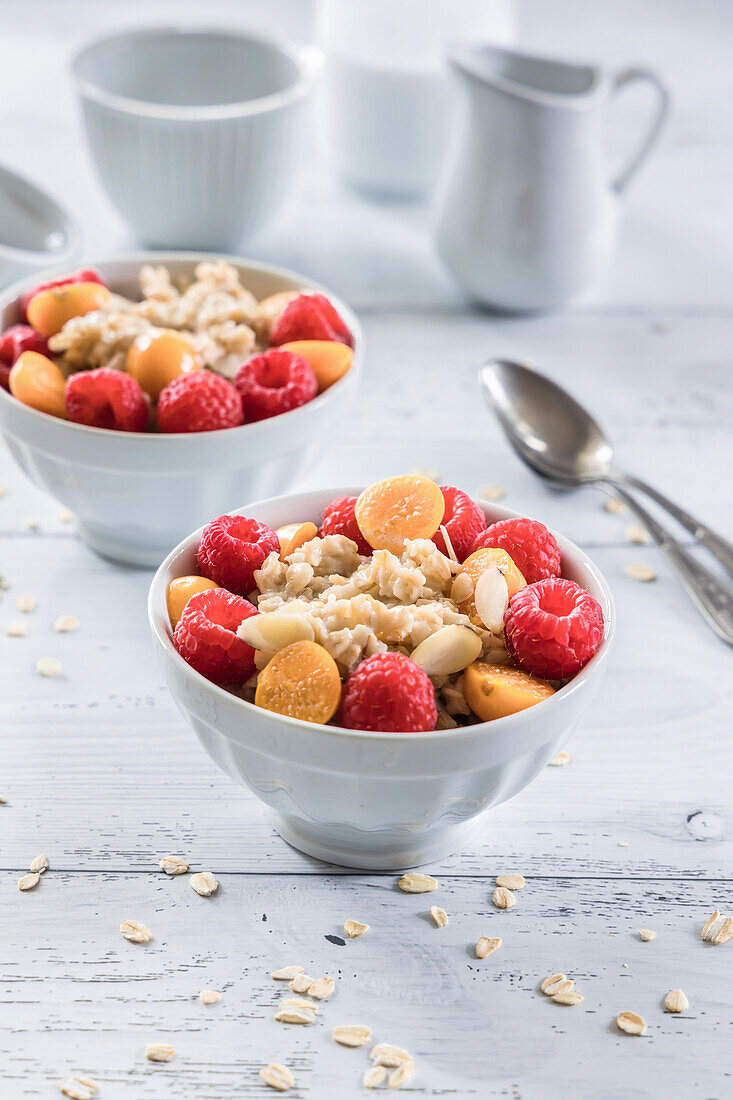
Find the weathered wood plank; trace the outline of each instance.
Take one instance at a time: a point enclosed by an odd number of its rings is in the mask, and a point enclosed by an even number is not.
[[[0,1060],[11,1098],[51,1094],[51,1081],[72,1070],[91,1072],[103,1084],[103,1096],[158,1100],[189,1095],[214,1100],[265,1096],[256,1072],[271,1059],[291,1064],[300,1086],[292,1095],[349,1098],[363,1095],[359,1080],[368,1063],[366,1051],[337,1048],[330,1036],[331,1027],[344,1022],[368,1023],[376,1040],[394,1042],[412,1051],[418,1067],[409,1095],[543,1098],[568,1094],[609,1100],[618,1096],[722,1097],[730,1094],[729,1066],[721,1055],[729,1038],[733,993],[728,974],[730,945],[711,947],[700,941],[700,928],[709,911],[731,899],[728,886],[683,880],[655,883],[530,879],[510,912],[493,909],[488,880],[446,876],[432,895],[406,896],[395,889],[395,877],[356,876],[293,880],[271,875],[221,875],[221,893],[208,901],[195,896],[185,876],[65,874],[51,869],[33,894],[19,894],[10,875],[2,875],[4,959],[0,991],[4,1019],[0,1035]],[[338,985],[313,1027],[284,1027],[271,1019],[287,987],[269,980],[269,970],[295,961],[315,976],[331,973]],[[557,1007],[537,991],[539,980],[558,969],[573,977],[586,1000],[574,1008]],[[131,917],[146,922],[156,937],[148,946],[130,945],[118,934],[119,921]],[[648,1036],[638,1039],[619,1034],[612,1021],[623,1010],[639,1011],[649,1024]],[[340,934],[347,916],[366,921],[372,928],[363,938],[338,946],[324,937]],[[172,1042],[178,1057],[168,1065],[149,1065],[142,1056],[146,1042]],[[682,987],[690,1001],[690,1011],[677,1018],[664,1013],[660,1002],[671,987]],[[482,962],[473,958],[473,946],[480,935],[502,936],[500,951]],[[446,908],[451,923],[438,931],[426,914],[432,902]],[[221,1004],[205,1008],[196,996],[205,987],[223,991]],[[658,931],[653,944],[638,941],[639,926]],[[492,874],[514,865],[495,859]]]

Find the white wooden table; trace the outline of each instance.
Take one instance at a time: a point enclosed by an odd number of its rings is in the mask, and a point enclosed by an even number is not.
[[[555,317],[506,320],[475,311],[463,302],[431,256],[423,208],[372,206],[338,189],[318,166],[308,175],[290,216],[251,252],[309,272],[347,297],[365,320],[369,365],[354,418],[336,429],[303,487],[366,481],[415,466],[433,466],[447,482],[474,490],[487,483],[504,485],[508,503],[563,530],[596,557],[616,591],[618,639],[598,706],[570,748],[572,764],[549,770],[515,800],[491,813],[475,847],[432,869],[441,886],[429,899],[399,894],[393,876],[357,874],[313,862],[287,847],[267,825],[256,801],[214,769],[174,709],[152,659],[144,606],[150,573],[117,568],[93,555],[1,453],[0,568],[10,584],[0,605],[1,728],[0,819],[0,1097],[55,1097],[55,1081],[75,1070],[100,1079],[103,1100],[222,1100],[270,1095],[257,1073],[271,1059],[289,1064],[299,1079],[294,1097],[342,1100],[360,1096],[367,1053],[337,1048],[329,1033],[338,1022],[367,1022],[377,1039],[405,1045],[418,1060],[409,1095],[462,1097],[717,1100],[732,1096],[733,944],[711,948],[700,941],[700,926],[715,906],[732,911],[730,653],[703,624],[654,550],[627,544],[624,518],[605,513],[599,493],[553,496],[520,467],[476,398],[476,369],[489,352],[530,356],[595,408],[618,442],[619,458],[731,534],[731,415],[733,125],[730,112],[731,7],[712,0],[689,4],[534,2],[526,5],[525,42],[551,52],[657,64],[676,91],[676,111],[661,148],[632,193],[617,260],[603,287],[580,309]],[[134,246],[97,187],[86,157],[63,67],[71,47],[110,22],[112,4],[7,2],[2,3],[2,157],[52,187],[84,219],[89,256]],[[271,1020],[281,989],[267,977],[271,969],[292,962],[335,977],[339,986],[314,1027],[286,1028]],[[286,31],[308,33],[308,4],[270,0],[269,4],[208,3],[209,21],[278,19]],[[222,889],[209,901],[195,896],[186,877],[167,880],[156,864],[168,852],[219,875]],[[198,4],[154,2],[120,4],[118,23],[201,17]],[[575,978],[586,999],[574,1009],[555,1006],[538,992],[538,980],[559,969]],[[529,879],[514,911],[498,912],[489,901],[495,874],[514,869]],[[35,892],[20,894],[16,881],[40,851],[48,852],[52,866]],[[142,919],[156,935],[149,946],[128,945],[117,930],[124,918]],[[645,1038],[622,1036],[612,1021],[624,1009],[642,1013],[650,1027]],[[177,1057],[165,1066],[146,1063],[142,1049],[157,1040],[173,1043]],[[662,998],[674,986],[686,991],[691,1009],[679,1018],[662,1012]],[[369,935],[344,945],[332,941],[350,916],[371,924]],[[482,963],[472,957],[478,936],[502,936],[502,950]],[[640,586],[623,573],[636,560],[656,568],[657,582]],[[62,660],[63,675],[46,681],[33,671],[42,655]],[[66,611],[82,620],[77,634],[57,635],[50,623]],[[452,921],[440,931],[425,916],[432,901],[445,907]],[[204,986],[223,991],[221,1004],[205,1008],[196,996]],[[14,606],[22,593],[38,597],[38,610],[23,616]],[[26,638],[5,637],[7,624],[23,619]],[[655,929],[657,941],[640,943],[637,928]]]

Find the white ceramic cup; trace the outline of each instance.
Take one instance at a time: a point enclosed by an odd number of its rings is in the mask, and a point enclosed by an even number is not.
[[[192,274],[196,265],[203,260],[225,259],[237,268],[242,282],[259,300],[281,290],[306,289],[324,293],[332,300],[354,335],[354,359],[348,374],[308,404],[279,416],[234,428],[189,434],[132,433],[92,428],[48,415],[26,406],[0,387],[0,430],[11,454],[29,479],[75,513],[82,538],[99,553],[116,561],[150,567],[157,566],[168,549],[195,526],[263,494],[284,491],[322,449],[323,443],[343,421],[354,392],[363,358],[363,339],[359,322],[347,305],[325,288],[295,273],[267,265],[245,262],[232,257],[175,253],[144,253],[114,260],[90,261],[112,289],[131,297],[139,295],[138,274],[142,264],[164,264],[175,276]],[[0,331],[19,319],[19,297],[36,279],[15,285],[0,296]],[[43,277],[64,274],[53,270]]]
[[[251,237],[279,210],[295,178],[304,135],[303,109],[319,67],[316,50],[232,29],[148,28],[106,37],[84,47],[73,60],[72,71],[81,101],[88,142],[104,189],[123,218],[146,244],[155,247],[225,250]]]
[[[152,634],[165,679],[175,702],[213,761],[235,781],[248,787],[264,804],[276,830],[293,846],[324,861],[360,868],[386,870],[417,865],[448,856],[464,847],[483,824],[485,812],[521,791],[565,745],[587,714],[603,677],[614,627],[614,609],[609,587],[595,564],[576,546],[555,532],[562,554],[564,575],[578,582],[600,602],[605,620],[604,639],[598,651],[580,674],[548,700],[509,717],[452,730],[413,734],[381,734],[306,723],[258,708],[203,678],[175,650],[166,603],[167,586],[172,579],[197,572],[196,557],[201,530],[188,536],[165,558],[150,587],[148,610]],[[319,521],[325,506],[336,497],[361,492],[350,486],[260,501],[239,511],[274,528],[296,521]],[[489,523],[517,515],[508,509],[479,502]]]
[[[78,256],[81,243],[81,234],[76,221],[50,196],[27,179],[0,165],[0,288],[51,265],[72,265]]]

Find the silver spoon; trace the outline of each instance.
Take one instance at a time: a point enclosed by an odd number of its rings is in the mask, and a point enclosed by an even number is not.
[[[566,487],[593,484],[612,486],[634,514],[640,519],[655,542],[669,560],[695,603],[712,628],[729,644],[733,644],[733,593],[691,555],[627,490],[633,488],[643,491],[668,511],[732,573],[733,569],[733,546],[649,485],[612,467],[613,449],[598,424],[565,390],[535,370],[510,360],[494,359],[481,369],[480,382],[484,397],[497,415],[509,441],[522,460],[544,477]]]

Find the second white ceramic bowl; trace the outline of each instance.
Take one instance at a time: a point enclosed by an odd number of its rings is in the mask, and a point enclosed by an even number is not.
[[[109,36],[87,45],[71,64],[81,103],[87,138],[102,184],[120,214],[146,244],[160,248],[232,249],[253,235],[274,215],[299,176],[299,159],[305,140],[303,109],[320,66],[314,49],[232,29],[157,27]]]
[[[15,460],[32,481],[75,513],[83,539],[97,552],[123,563],[156,567],[172,545],[194,527],[248,500],[285,490],[322,448],[323,442],[343,420],[356,385],[363,357],[363,341],[360,324],[348,306],[325,288],[293,272],[232,257],[177,253],[143,253],[109,261],[89,261],[113,290],[132,297],[139,296],[138,273],[142,264],[164,264],[174,276],[191,276],[198,262],[222,258],[237,268],[242,282],[259,300],[281,290],[308,289],[324,293],[332,300],[354,334],[354,360],[347,375],[310,403],[277,417],[220,431],[183,434],[131,433],[96,429],[66,421],[29,408],[0,388],[0,429]],[[19,301],[24,291],[45,278],[67,273],[53,271],[10,288],[0,296],[0,331],[19,320]]]
[[[461,850],[482,825],[485,812],[521,791],[565,745],[588,712],[602,679],[613,631],[613,604],[609,588],[599,570],[579,548],[555,532],[562,552],[564,575],[578,582],[600,602],[606,623],[602,646],[585,668],[553,697],[515,715],[454,730],[402,735],[354,731],[302,722],[258,708],[206,680],[181,658],[174,647],[166,603],[167,586],[173,578],[197,572],[196,557],[201,531],[196,531],[175,548],[159,568],[150,589],[148,609],[153,638],[167,684],[175,702],[213,761],[235,781],[245,785],[264,803],[276,830],[296,848],[326,861],[359,868],[387,870],[423,864]],[[319,520],[327,503],[338,496],[357,494],[361,489],[342,488],[265,500],[240,511],[275,528],[294,521]],[[517,514],[499,506],[482,504],[489,523]]]

